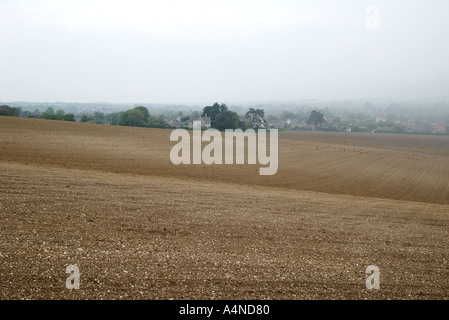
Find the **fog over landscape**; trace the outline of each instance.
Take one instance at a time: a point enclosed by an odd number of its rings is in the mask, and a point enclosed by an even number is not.
[[[184,1],[106,1],[2,0],[0,4],[1,19],[0,24],[0,101],[148,103],[192,104],[206,105],[218,101],[233,103],[276,101],[288,102],[315,99],[324,100],[381,99],[397,101],[439,102],[448,98],[449,74],[449,57],[447,2],[442,0],[428,1],[356,1],[352,0],[294,1],[202,1],[198,0]],[[369,27],[371,17],[378,19],[374,28]],[[379,12],[370,11],[369,6],[375,6]]]

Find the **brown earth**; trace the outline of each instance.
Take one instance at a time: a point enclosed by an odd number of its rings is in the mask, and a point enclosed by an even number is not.
[[[170,161],[170,130],[122,127],[33,119],[0,117],[0,298],[7,299],[272,299],[449,299],[449,165],[449,137],[429,136],[307,132],[280,133],[279,170],[275,176],[259,176],[259,165],[208,166],[204,165],[173,166]],[[76,263],[81,273],[81,289],[71,291],[65,288],[66,266]],[[370,265],[378,266],[381,273],[381,290],[367,290],[365,268]]]

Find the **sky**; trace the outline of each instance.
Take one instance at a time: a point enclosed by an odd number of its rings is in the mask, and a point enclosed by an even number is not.
[[[0,0],[0,101],[151,103],[200,103],[250,101],[294,101],[306,99],[412,99],[438,101],[449,99],[449,2],[445,0],[271,0],[36,0]]]

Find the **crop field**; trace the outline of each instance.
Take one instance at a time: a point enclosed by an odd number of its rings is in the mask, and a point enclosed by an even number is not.
[[[449,299],[449,136],[437,136],[290,131],[279,133],[279,169],[275,176],[259,176],[259,165],[172,165],[169,152],[175,143],[170,141],[171,130],[125,127],[0,116],[0,299]],[[80,290],[66,289],[66,268],[76,264],[80,272]],[[376,265],[380,271],[380,290],[367,290],[366,267]]]

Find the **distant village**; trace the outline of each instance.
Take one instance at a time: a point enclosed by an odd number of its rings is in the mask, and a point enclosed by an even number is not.
[[[373,120],[362,120],[356,118],[352,120],[342,120],[338,118],[328,117],[324,116],[326,123],[321,130],[336,131],[359,132],[377,132],[410,133],[445,134],[449,132],[449,124],[442,120],[438,121],[418,120],[387,120],[384,116],[377,117]],[[289,129],[312,130],[314,127],[305,120],[291,118],[284,120],[275,119],[268,121],[270,128],[283,129]]]
[[[197,121],[201,122],[201,127],[206,129],[211,128],[211,118],[206,115],[202,116],[192,116],[181,118],[183,117],[177,116],[176,118],[172,119],[166,120],[166,125],[170,127],[177,128],[188,128],[192,129],[193,127],[193,121]]]
[[[449,104],[445,103],[427,106],[414,107],[409,105],[401,106],[394,104],[379,107],[367,102],[351,108],[339,105],[290,105],[277,107],[276,105],[259,106],[256,108],[215,104],[207,107],[171,106],[162,105],[157,108],[151,105],[147,106],[110,104],[43,103],[13,103],[0,105],[0,115],[95,123],[100,124],[138,126],[161,128],[193,128],[194,121],[200,121],[203,129],[216,128],[221,130],[217,116],[219,113],[226,114],[228,118],[222,117],[221,122],[226,123],[234,120],[234,128],[238,127],[242,129],[278,129],[282,131],[293,130],[311,130],[353,132],[422,134],[449,135]]]
[[[296,130],[312,130],[316,129],[328,131],[343,131],[350,132],[393,133],[426,134],[436,134],[443,135],[449,133],[449,122],[443,120],[433,121],[428,120],[394,119],[388,119],[381,115],[374,118],[367,118],[363,117],[360,119],[354,116],[349,119],[343,119],[336,117],[327,117],[323,111],[323,116],[325,121],[319,128],[315,128],[314,124],[310,123],[309,119],[299,116],[282,117],[268,116],[267,119],[258,123],[257,127],[263,129]],[[193,128],[193,121],[200,121],[203,129],[211,128],[211,117],[198,115],[181,118],[180,116],[166,120],[167,127],[180,128]]]

